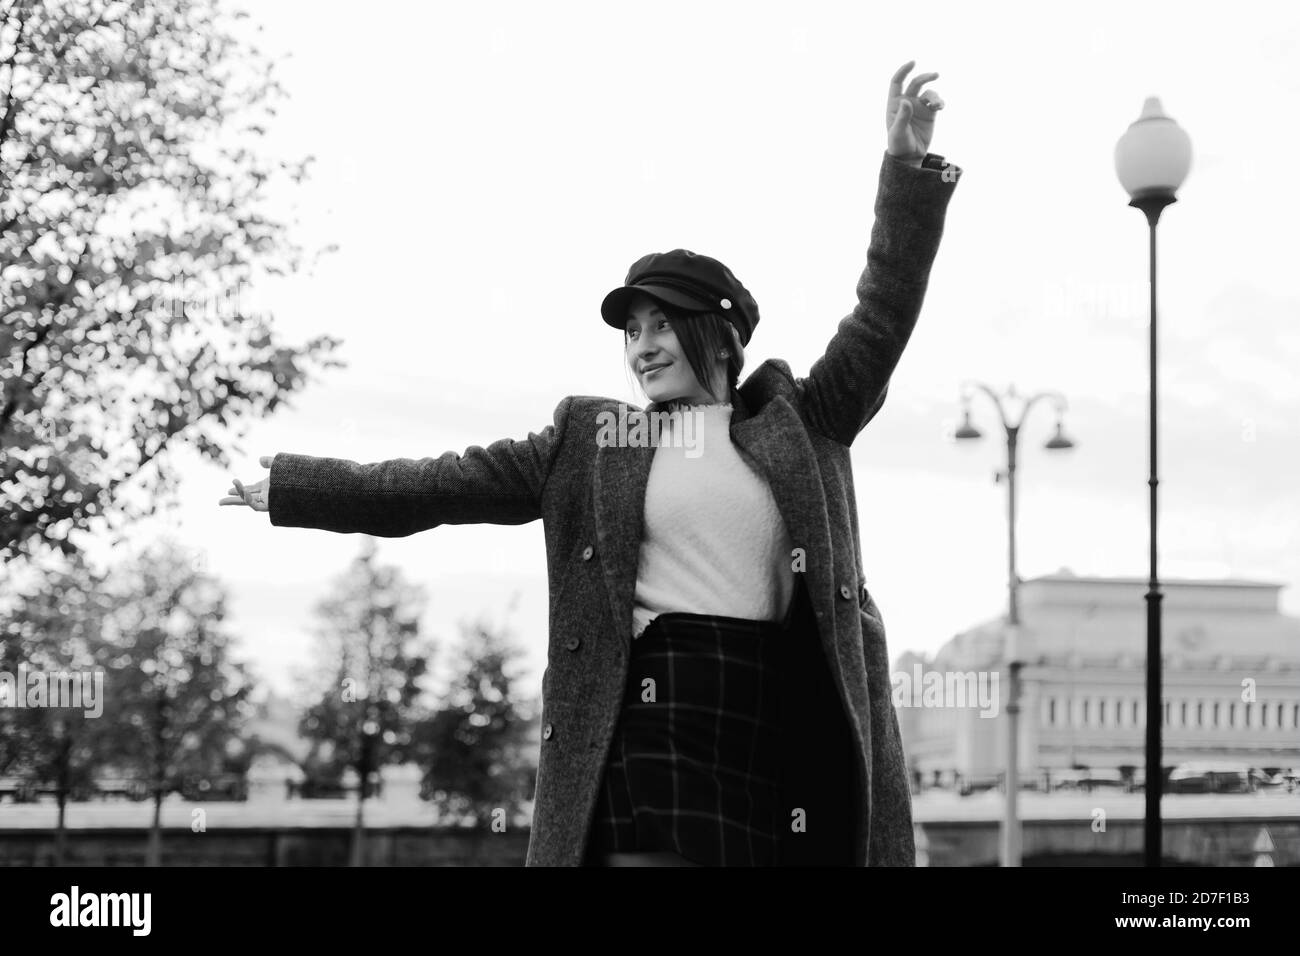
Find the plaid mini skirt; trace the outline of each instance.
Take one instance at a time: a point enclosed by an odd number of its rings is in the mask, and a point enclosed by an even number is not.
[[[669,850],[702,865],[767,866],[779,863],[780,830],[785,816],[781,798],[779,657],[789,633],[784,623],[670,611],[657,616],[633,643],[622,709],[608,757],[588,847],[588,863],[605,853]]]

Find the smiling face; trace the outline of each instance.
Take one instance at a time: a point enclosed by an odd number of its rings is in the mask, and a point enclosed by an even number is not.
[[[669,320],[658,302],[647,296],[637,296],[630,303],[625,328],[625,353],[629,366],[650,401],[663,403],[675,400],[696,403],[712,403],[719,400],[707,390],[697,377]],[[724,394],[726,386],[726,360],[715,356],[709,365],[714,376],[713,384],[718,395]]]

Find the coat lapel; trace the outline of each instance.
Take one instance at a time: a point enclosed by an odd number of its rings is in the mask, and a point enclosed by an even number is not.
[[[733,442],[766,479],[776,504],[796,549],[802,550],[803,574],[813,606],[823,607],[823,596],[831,589],[833,544],[827,519],[828,510],[821,479],[816,470],[816,456],[798,413],[784,396],[776,395],[766,402],[758,413],[739,422],[733,421],[731,431]],[[829,652],[830,634],[822,634]]]
[[[655,447],[647,445],[607,445],[597,448],[593,482],[597,552],[602,564],[607,595],[617,627],[617,634],[626,646],[630,647],[632,621],[631,612],[643,525],[645,492]],[[620,416],[640,412],[633,406],[620,406]],[[620,435],[631,429],[627,422],[620,422]]]
[[[825,517],[827,510],[820,479],[808,470],[816,459],[798,414],[783,395],[772,396],[756,411],[737,388],[730,393],[733,407],[730,434],[743,456],[764,475],[796,547],[803,550],[810,596],[816,604],[830,579],[831,539]],[[621,622],[617,633],[630,648],[632,620],[631,613],[643,530],[645,494],[655,448],[648,444],[598,447],[594,469],[595,533],[614,622]],[[645,414],[666,409],[657,401],[645,408]],[[642,414],[635,406],[624,406],[620,414]]]

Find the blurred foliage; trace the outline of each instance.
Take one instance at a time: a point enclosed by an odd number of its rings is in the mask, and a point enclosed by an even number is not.
[[[0,619],[0,670],[14,681],[12,692],[27,700],[27,689],[19,683],[29,674],[88,674],[107,665],[106,645],[102,638],[113,605],[103,578],[76,555],[64,569],[44,577],[38,590],[22,596],[13,615]],[[83,707],[19,706],[17,700],[8,700],[0,712],[0,776],[16,777],[33,786],[53,787],[58,802],[93,793],[95,772],[106,764],[105,739],[109,721],[89,716]]]
[[[214,0],[0,0],[0,496],[0,562],[48,549],[75,552],[72,534],[102,520],[116,535],[176,492],[167,457],[182,442],[220,466],[230,465],[222,446],[228,429],[241,438],[248,418],[265,416],[303,386],[314,369],[343,365],[331,356],[341,340],[323,335],[295,348],[275,337],[269,316],[250,307],[250,290],[257,278],[297,273],[308,256],[267,205],[278,177],[300,184],[313,157],[294,162],[268,159],[258,148],[283,90],[268,59],[251,39],[246,15]]]
[[[367,537],[361,554],[331,588],[330,596],[316,605],[317,676],[299,733],[312,744],[302,769],[314,785],[338,786],[350,767],[361,781],[372,781],[383,766],[407,761],[413,725],[418,716],[421,678],[427,673],[433,646],[420,636],[419,619],[425,600],[422,590],[405,582],[398,567],[377,565],[375,542]]]
[[[231,657],[235,639],[224,627],[227,597],[223,587],[202,569],[202,559],[167,540],[116,574],[117,612],[105,637],[110,671],[106,684],[105,716],[112,729],[106,736],[106,756],[148,782],[156,800],[180,786],[188,774],[206,776],[245,771],[253,753],[243,739],[243,728],[254,710],[249,698],[254,682],[245,665]]]
[[[488,826],[496,809],[505,810],[505,822],[511,826],[527,822],[526,802],[531,799],[536,770],[537,743],[531,733],[539,717],[536,701],[520,702],[513,690],[514,672],[523,655],[505,631],[496,630],[480,622],[463,632],[454,678],[444,705],[416,727],[413,756],[423,771],[421,793],[437,807],[440,821]]]
[[[149,551],[103,575],[87,565],[80,552],[66,559],[64,568],[46,573],[0,616],[0,670],[13,676],[71,674],[102,673],[102,684],[96,686],[98,714],[84,706],[0,707],[0,775],[22,779],[36,792],[54,790],[60,811],[57,824],[61,857],[65,802],[92,796],[107,778],[121,778],[142,797],[152,792],[156,807],[167,793],[180,788],[187,776],[245,772],[254,750],[243,739],[244,723],[250,717],[252,681],[244,666],[230,657],[232,637],[223,630],[226,596],[216,581],[202,570],[202,559],[165,540]]]

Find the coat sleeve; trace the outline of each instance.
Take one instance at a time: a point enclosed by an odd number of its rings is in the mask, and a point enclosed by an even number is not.
[[[823,356],[815,362],[806,378],[796,379],[797,401],[810,427],[848,447],[883,405],[891,377],[917,320],[943,230],[946,209],[961,173],[959,166],[941,170],[914,167],[894,159],[886,151],[882,160],[867,262],[856,287],[858,302],[851,313],[842,319]]]
[[[573,396],[561,400],[554,413],[553,423],[521,440],[502,439],[485,447],[471,446],[460,455],[453,451],[417,460],[401,458],[366,464],[335,458],[279,453],[272,459],[268,503],[270,523],[275,526],[312,528],[342,533],[362,533],[382,537],[403,537],[444,524],[523,524],[541,517],[541,499],[563,439]]]

